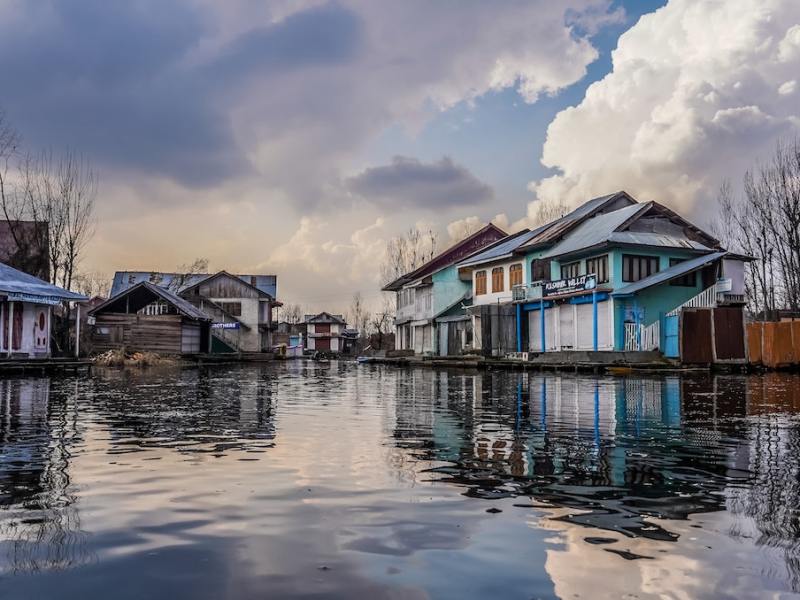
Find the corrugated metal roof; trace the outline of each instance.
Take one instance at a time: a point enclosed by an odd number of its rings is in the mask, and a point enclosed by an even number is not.
[[[89,314],[101,313],[106,308],[114,304],[126,296],[132,294],[141,289],[147,290],[156,296],[172,305],[181,313],[188,317],[198,320],[211,321],[212,318],[183,298],[162,287],[153,284],[148,281],[144,281],[127,289],[112,297],[89,312]]]
[[[314,315],[304,315],[304,323],[337,323],[346,324],[346,323],[342,315],[338,314],[332,314],[324,311]]]
[[[608,240],[617,228],[639,212],[649,208],[649,204],[635,204],[614,211],[589,218],[578,226],[561,241],[544,254],[542,258],[550,258],[598,245]]]
[[[487,250],[474,255],[459,263],[457,267],[463,267],[487,262],[510,256],[515,250],[528,241],[537,234],[538,230],[531,231],[527,230],[508,236]]]
[[[608,241],[614,243],[662,247],[681,248],[705,251],[711,251],[711,248],[687,238],[680,238],[666,234],[647,232],[620,231],[622,232],[613,232]]]
[[[84,301],[89,299],[85,296],[72,292],[51,284],[30,274],[20,271],[0,262],[0,293],[22,294],[47,298],[55,298],[68,301]]]
[[[131,287],[144,281],[152,283],[161,287],[180,292],[187,288],[192,286],[214,274],[184,274],[150,271],[145,272],[127,271],[117,271],[114,276],[111,292],[112,297]],[[236,274],[235,277],[249,283],[255,278],[255,287],[275,298],[277,294],[277,277],[273,275],[256,275]],[[177,277],[185,278],[176,289],[174,283]]]
[[[557,240],[559,236],[578,224],[583,219],[595,212],[601,209],[608,203],[616,199],[626,199],[637,204],[635,200],[624,191],[619,191],[589,200],[562,217],[540,227],[537,231],[538,235],[533,236],[531,240],[526,244],[529,246],[537,246]]]
[[[715,252],[710,254],[705,255],[684,261],[657,273],[633,283],[612,293],[614,297],[628,296],[658,284],[664,283],[670,280],[701,268],[722,258],[729,253],[725,252]]]

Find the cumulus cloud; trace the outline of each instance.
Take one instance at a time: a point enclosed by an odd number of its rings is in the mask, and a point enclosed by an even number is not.
[[[346,180],[345,185],[350,192],[372,203],[387,206],[402,206],[438,210],[448,207],[479,204],[489,200],[494,196],[491,187],[482,182],[463,166],[457,165],[448,157],[444,157],[438,161],[430,163],[424,163],[414,158],[397,156],[387,165],[367,168],[357,175]]]
[[[800,4],[794,0],[742,0],[738,2],[671,0],[665,7],[645,16],[619,38],[618,47],[612,54],[613,68],[603,79],[589,87],[581,104],[561,111],[549,126],[541,162],[558,172],[530,185],[540,200],[576,203],[590,197],[623,189],[647,199],[657,199],[699,216],[708,211],[711,199],[724,176],[739,180],[744,169],[770,150],[776,138],[800,132],[800,106],[794,93],[800,64]],[[528,212],[535,211],[536,202],[530,204]]]
[[[608,0],[582,0],[491,3],[463,2],[455,9],[446,3],[357,0],[252,3],[246,0],[221,3],[180,0],[167,4],[154,0],[114,5],[103,0],[89,0],[77,5],[49,0],[0,4],[0,70],[4,78],[0,102],[33,144],[78,146],[94,160],[108,166],[164,177],[188,186],[210,185],[248,174],[289,192],[300,207],[320,201],[321,192],[361,148],[393,122],[415,123],[440,110],[491,91],[516,86],[529,102],[577,81],[597,54],[585,36],[578,35],[568,19],[583,27],[585,19],[600,23],[617,13],[608,10]]]

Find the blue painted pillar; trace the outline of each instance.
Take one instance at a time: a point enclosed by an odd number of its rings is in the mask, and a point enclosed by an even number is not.
[[[639,318],[639,310],[638,301],[634,295],[633,308],[634,306],[634,322],[636,327],[636,331],[637,347],[641,350],[641,332],[639,327],[640,323]]]
[[[545,333],[545,314],[544,301],[543,298],[540,302],[540,326],[541,348],[541,352],[546,352]]]
[[[593,289],[592,296],[593,327],[593,350],[598,352],[598,309],[597,292]]]
[[[522,352],[522,305],[518,303],[516,306],[516,328],[517,352]]]

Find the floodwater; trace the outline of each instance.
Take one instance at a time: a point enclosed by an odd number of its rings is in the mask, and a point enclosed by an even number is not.
[[[784,598],[800,590],[800,377],[792,375],[623,378],[530,373],[408,370],[341,362],[323,364],[295,361],[264,366],[133,372],[104,371],[87,378],[0,379],[0,598],[182,598],[203,599],[313,597],[380,598]]]

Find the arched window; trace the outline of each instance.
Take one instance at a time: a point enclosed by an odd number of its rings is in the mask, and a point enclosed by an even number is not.
[[[523,282],[523,268],[522,264],[518,263],[510,266],[509,271],[510,288],[517,285],[521,285]]]
[[[495,293],[504,291],[504,267],[496,267],[492,269],[492,293]]]
[[[475,272],[475,295],[481,295],[486,294],[486,283],[487,275],[485,270]]]

